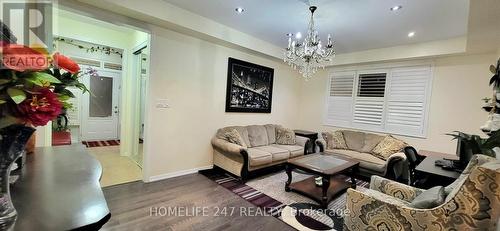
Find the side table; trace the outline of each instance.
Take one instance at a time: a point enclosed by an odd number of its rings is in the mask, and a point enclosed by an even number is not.
[[[318,134],[319,133],[310,131],[304,130],[294,130],[295,134],[295,135],[304,137],[309,138],[312,143],[311,148],[310,150],[307,150],[307,154],[314,153],[316,152],[316,144],[315,142],[318,138]]]

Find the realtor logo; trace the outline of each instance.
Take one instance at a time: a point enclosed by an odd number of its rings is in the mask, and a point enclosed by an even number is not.
[[[21,44],[30,47],[36,47],[48,49],[51,49],[52,43],[52,8],[53,6],[51,1],[39,1],[35,2],[25,1],[10,1],[8,2],[2,1],[1,8],[1,20],[3,23],[1,30],[2,34],[2,40],[9,40],[5,42]],[[9,32],[13,34],[9,38],[5,39]]]

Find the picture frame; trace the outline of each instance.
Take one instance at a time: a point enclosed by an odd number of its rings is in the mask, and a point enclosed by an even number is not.
[[[228,62],[227,83],[226,94],[226,106],[225,111],[230,112],[266,113],[271,113],[272,105],[273,82],[274,78],[274,69],[256,64],[229,57]]]

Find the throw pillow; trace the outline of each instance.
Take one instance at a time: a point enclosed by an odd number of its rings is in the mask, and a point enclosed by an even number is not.
[[[429,209],[434,208],[444,203],[445,199],[445,195],[444,188],[441,186],[438,186],[431,188],[423,192],[416,197],[415,196],[414,200],[408,205],[413,208],[424,209]]]
[[[372,154],[379,158],[386,160],[393,154],[400,151],[406,147],[407,145],[405,142],[395,138],[390,135],[388,135],[372,150]]]
[[[236,129],[231,129],[227,131],[223,134],[223,135],[226,140],[231,143],[233,143],[241,146],[245,148],[247,147],[243,139]]]
[[[327,144],[325,145],[327,145],[326,149],[348,149],[347,145],[342,132],[340,131],[336,131],[334,132],[323,132],[322,135]]]
[[[293,130],[289,129],[279,126],[277,126],[276,129],[276,142],[277,144],[288,145],[295,145],[296,143],[295,134]]]

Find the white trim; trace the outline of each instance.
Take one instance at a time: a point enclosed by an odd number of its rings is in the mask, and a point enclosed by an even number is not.
[[[434,60],[431,60],[427,59],[425,60],[402,61],[400,62],[388,62],[368,64],[354,65],[346,65],[330,67],[330,72],[338,72],[353,71],[357,72],[361,71],[365,71],[381,69],[389,69],[401,67],[423,66],[428,65],[432,67],[434,66]]]
[[[183,170],[175,172],[159,175],[149,177],[149,180],[146,182],[152,182],[167,179],[185,175],[196,173],[201,170],[213,169],[213,165],[208,165],[210,166],[205,166],[191,169]]]

